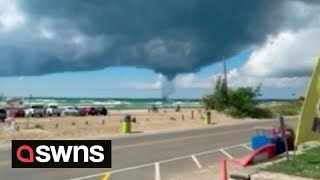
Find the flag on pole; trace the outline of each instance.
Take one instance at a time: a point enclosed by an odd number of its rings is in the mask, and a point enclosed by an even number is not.
[[[320,56],[317,61],[317,64],[314,70],[311,78],[309,83],[305,98],[302,109],[297,126],[295,144],[298,145],[308,141],[319,140],[320,142]]]

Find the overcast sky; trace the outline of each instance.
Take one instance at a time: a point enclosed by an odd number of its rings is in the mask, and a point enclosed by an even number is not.
[[[164,85],[169,93],[174,88],[171,97],[200,97],[210,92],[214,80],[221,72],[221,59],[227,59],[230,87],[245,86],[256,86],[262,82],[264,97],[285,98],[302,95],[309,77],[320,51],[320,2],[309,0],[248,0],[244,1],[234,0],[223,1],[211,0],[164,0],[160,1],[146,0],[127,1],[111,0],[49,0],[0,0],[0,91],[9,96],[25,96],[31,93],[35,96],[70,96],[113,97],[160,97]],[[173,83],[168,84],[166,78]]]

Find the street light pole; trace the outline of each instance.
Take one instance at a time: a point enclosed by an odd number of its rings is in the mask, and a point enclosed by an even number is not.
[[[224,79],[224,87],[226,98],[227,104],[229,104],[228,91],[228,81],[227,68],[226,61],[224,57],[223,58],[223,65]]]

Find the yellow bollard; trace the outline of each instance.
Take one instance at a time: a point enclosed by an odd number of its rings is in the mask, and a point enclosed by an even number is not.
[[[132,132],[131,131],[131,116],[127,115],[120,121],[120,132],[124,134]]]
[[[106,172],[108,173],[104,173],[100,178],[100,180],[109,180],[110,176],[110,173]]]
[[[125,134],[126,133],[130,133],[131,131],[131,122],[129,121],[123,121],[122,119],[121,124],[121,133]]]
[[[210,125],[211,123],[211,113],[212,112],[208,111],[206,113],[201,116],[201,121],[206,125]]]
[[[205,116],[205,118],[204,122],[206,125],[210,125],[211,123],[211,113],[212,112],[208,111]]]

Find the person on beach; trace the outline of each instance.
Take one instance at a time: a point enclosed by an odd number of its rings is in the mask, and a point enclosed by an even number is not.
[[[177,105],[176,110],[174,111],[179,112],[180,112],[181,108],[180,109],[180,105]]]
[[[152,107],[151,111],[154,112],[158,112],[158,108],[154,105],[152,105]]]

